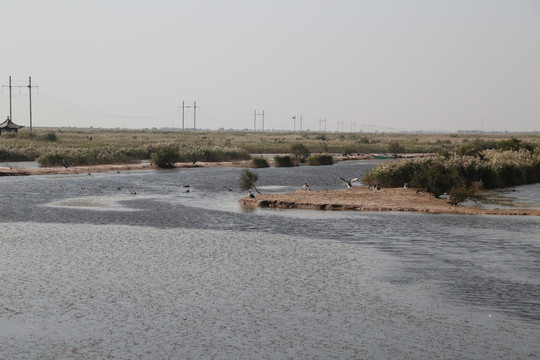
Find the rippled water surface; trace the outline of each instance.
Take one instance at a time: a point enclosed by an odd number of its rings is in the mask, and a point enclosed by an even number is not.
[[[202,169],[202,168],[155,171],[118,172],[60,176],[0,177],[2,191],[0,220],[5,223],[46,224],[50,227],[85,224],[95,226],[136,226],[163,231],[178,229],[224,231],[291,236],[343,243],[363,249],[385,260],[376,275],[377,281],[397,289],[411,289],[429,285],[430,294],[441,305],[463,310],[463,314],[471,311],[504,320],[508,328],[529,328],[533,338],[540,336],[540,219],[535,217],[440,215],[405,213],[373,213],[263,209],[247,211],[236,202],[246,193],[240,191],[237,184],[241,169],[233,168]],[[299,189],[306,180],[312,189],[344,188],[345,184],[339,178],[361,177],[374,163],[354,161],[323,167],[273,168],[253,170],[259,174],[258,188],[263,192],[286,192]],[[540,202],[540,184],[534,184],[498,192],[496,197],[537,206]],[[527,354],[539,355],[533,340]]]

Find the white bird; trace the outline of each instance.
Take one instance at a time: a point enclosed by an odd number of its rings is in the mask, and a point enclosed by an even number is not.
[[[354,178],[350,180],[347,180],[341,177],[339,178],[347,183],[347,188],[350,189],[352,188],[352,183],[357,181],[359,180],[358,178]]]

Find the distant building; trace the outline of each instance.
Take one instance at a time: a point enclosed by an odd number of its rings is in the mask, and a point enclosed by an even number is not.
[[[2,133],[2,131],[7,132],[13,132],[17,133],[19,129],[24,127],[24,126],[13,123],[9,117],[9,115],[6,120],[2,123],[0,125],[0,136]]]

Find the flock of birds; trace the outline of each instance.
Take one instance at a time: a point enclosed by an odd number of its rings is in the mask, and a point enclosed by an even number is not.
[[[353,187],[353,183],[359,181],[359,178],[353,178],[349,180],[342,177],[339,178],[346,183],[347,189],[352,189]],[[307,191],[311,191],[309,184],[305,181],[302,185],[302,189]],[[382,189],[381,188],[380,184],[377,184],[373,186],[373,190],[375,191],[379,191]],[[247,191],[250,198],[255,198],[255,196],[251,191]],[[406,188],[408,187],[407,183],[405,183],[404,187]],[[372,186],[368,186],[369,189]]]

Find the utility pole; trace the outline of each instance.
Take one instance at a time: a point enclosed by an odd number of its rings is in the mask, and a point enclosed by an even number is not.
[[[12,120],[12,85],[11,76],[9,76],[9,85],[2,85],[2,90],[4,87],[8,87],[9,89],[9,109],[10,107],[9,119]]]
[[[32,87],[39,87],[37,86],[32,86],[31,81],[31,76],[29,76],[29,82],[28,86],[29,92],[29,112],[30,128],[30,132],[32,132]]]
[[[293,131],[296,131],[296,115],[292,117],[293,121]]]
[[[300,131],[302,131],[303,127],[302,126],[303,118],[301,114],[300,119]]]
[[[9,85],[2,85],[2,88],[7,87],[9,88],[9,99],[10,113],[9,118],[12,122],[13,121],[12,110],[12,89],[13,87],[17,87],[20,89],[24,87],[28,87],[29,91],[29,102],[30,110],[29,114],[30,118],[30,131],[32,131],[32,88],[34,87],[38,88],[38,86],[32,86],[31,83],[31,77],[29,77],[29,84],[26,86],[13,86],[12,83],[12,78],[13,77],[9,76]]]
[[[254,112],[254,132],[256,132],[256,122],[257,116],[262,116],[262,132],[264,132],[264,111],[263,109],[262,113],[257,113],[256,109]]]
[[[184,130],[184,108],[193,108],[194,112],[193,117],[193,131],[196,131],[196,110],[198,106],[196,105],[196,101],[194,101],[194,105],[192,106],[186,106],[184,105],[184,101],[182,101],[182,126]]]
[[[340,126],[341,124],[342,133],[344,130],[343,131],[344,121],[338,121],[338,132],[340,132]]]
[[[184,132],[185,128],[184,125],[185,109],[184,101],[182,101],[182,129]]]
[[[11,76],[9,76],[9,96],[10,114],[10,120],[13,121],[12,114],[12,83]]]

